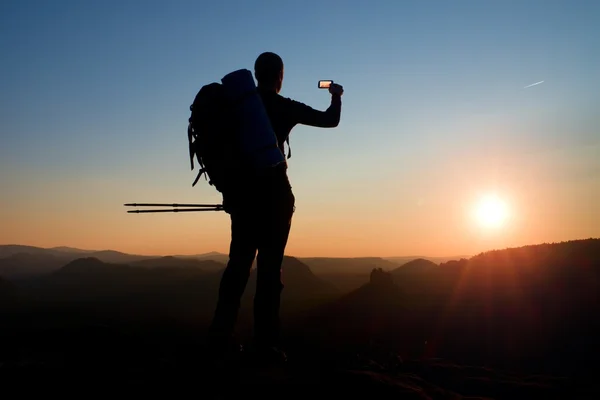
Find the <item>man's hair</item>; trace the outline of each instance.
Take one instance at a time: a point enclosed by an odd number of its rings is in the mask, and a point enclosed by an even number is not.
[[[260,83],[269,84],[275,82],[279,79],[279,75],[283,68],[283,62],[280,56],[274,53],[270,52],[265,52],[260,54],[256,60],[254,67],[256,80]]]

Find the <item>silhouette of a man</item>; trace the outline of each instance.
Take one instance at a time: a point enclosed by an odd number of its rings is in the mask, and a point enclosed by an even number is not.
[[[276,361],[284,361],[286,356],[280,348],[280,323],[279,318],[280,298],[283,287],[281,280],[281,267],[295,209],[295,199],[287,174],[287,164],[283,162],[258,174],[251,179],[245,178],[244,183],[237,185],[235,191],[223,192],[223,205],[231,220],[231,239],[228,264],[221,279],[218,301],[210,331],[213,351],[226,352],[230,346],[241,298],[247,284],[255,256],[257,260],[257,283],[254,301],[254,343],[258,353]],[[330,87],[331,103],[326,111],[318,111],[303,103],[280,96],[284,73],[284,63],[276,53],[264,52],[256,59],[254,68],[257,87],[276,135],[280,149],[284,153],[284,144],[295,125],[301,124],[319,127],[335,127],[340,123],[342,86],[335,84]]]

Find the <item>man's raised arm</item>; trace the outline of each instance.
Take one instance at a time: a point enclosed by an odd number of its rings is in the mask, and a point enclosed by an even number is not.
[[[338,126],[341,114],[341,96],[343,93],[343,89],[341,85],[334,84],[330,87],[331,99],[331,103],[326,111],[322,111],[316,110],[305,104],[297,101],[293,101],[293,108],[294,118],[297,123],[316,127],[329,128]]]

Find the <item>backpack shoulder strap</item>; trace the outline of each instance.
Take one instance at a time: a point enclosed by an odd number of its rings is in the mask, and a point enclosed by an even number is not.
[[[192,116],[191,115],[188,121],[188,128],[187,130],[189,146],[189,153],[191,169],[192,171],[194,168],[194,158],[195,154],[194,145],[194,136],[192,120]],[[190,105],[190,110],[193,114],[193,105],[194,104]]]

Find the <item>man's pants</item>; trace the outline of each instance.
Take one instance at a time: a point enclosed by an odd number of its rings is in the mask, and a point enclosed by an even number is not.
[[[281,292],[283,288],[281,280],[281,266],[291,226],[291,221],[295,206],[295,199],[287,180],[282,184],[272,185],[266,190],[257,187],[248,197],[238,197],[233,201],[236,205],[230,206],[231,228],[231,239],[228,264],[221,278],[218,301],[210,332],[213,339],[227,341],[232,336],[237,318],[241,298],[246,287],[255,256],[257,260],[257,283],[254,301],[254,336],[257,345],[278,346],[280,325],[279,316]]]

